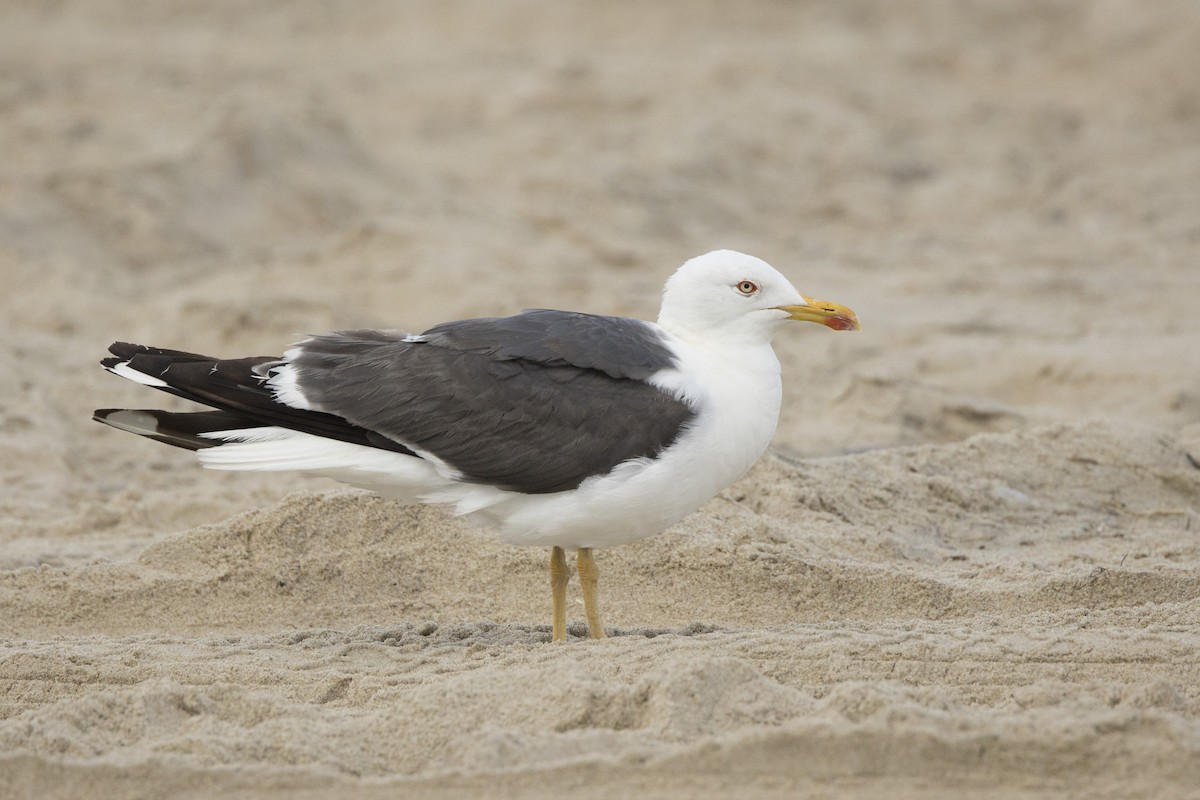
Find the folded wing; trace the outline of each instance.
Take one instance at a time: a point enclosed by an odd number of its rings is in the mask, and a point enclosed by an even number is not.
[[[103,364],[113,372],[218,409],[225,414],[191,422],[166,412],[111,410],[96,413],[100,421],[173,444],[201,447],[212,424],[244,429],[273,425],[331,439],[442,461],[458,479],[525,493],[546,493],[573,489],[589,476],[604,474],[625,460],[653,456],[677,439],[696,412],[686,403],[645,380],[675,364],[670,350],[651,326],[636,320],[552,311],[531,311],[511,317],[469,320],[441,325],[417,336],[395,331],[346,331],[317,336],[298,344],[284,356],[220,360],[185,352],[118,343]]]

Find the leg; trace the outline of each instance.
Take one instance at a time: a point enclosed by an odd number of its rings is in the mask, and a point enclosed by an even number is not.
[[[552,593],[553,614],[552,623],[552,642],[566,641],[566,589],[570,574],[566,562],[564,549],[556,546],[552,548],[550,562],[550,574]]]
[[[605,638],[605,634],[602,626],[598,609],[597,595],[598,570],[593,558],[591,548],[578,548],[576,565],[582,588],[585,610],[591,638],[596,639]]]

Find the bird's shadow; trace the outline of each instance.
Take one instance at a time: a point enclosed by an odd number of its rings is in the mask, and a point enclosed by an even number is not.
[[[551,643],[551,627],[547,625],[532,625],[517,623],[497,623],[484,620],[476,622],[442,623],[434,622],[404,622],[388,626],[362,625],[349,630],[313,629],[295,631],[286,635],[286,644],[308,648],[325,646],[376,643],[407,650],[419,650],[479,646],[491,647]],[[721,630],[717,625],[701,622],[693,622],[680,627],[604,628],[609,640],[629,637],[650,639],[662,636],[693,636],[711,633]],[[591,642],[587,624],[581,621],[568,625],[568,642]]]

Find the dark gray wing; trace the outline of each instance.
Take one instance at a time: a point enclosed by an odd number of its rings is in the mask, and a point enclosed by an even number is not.
[[[606,473],[625,459],[654,456],[674,441],[695,413],[686,403],[642,380],[676,361],[653,327],[636,320],[538,309],[511,317],[468,320],[440,325],[415,338],[398,332],[352,331],[322,335],[302,343],[289,362],[296,371],[297,386],[315,410],[331,414],[443,460],[469,480],[523,493],[546,493],[573,489],[589,476]]]
[[[510,317],[473,319],[440,324],[420,335],[431,344],[449,349],[482,354],[499,361],[521,359],[547,366],[569,366],[600,371],[611,377],[644,380],[659,371],[674,366],[676,358],[657,333],[646,323],[637,319],[540,309],[531,309]]]

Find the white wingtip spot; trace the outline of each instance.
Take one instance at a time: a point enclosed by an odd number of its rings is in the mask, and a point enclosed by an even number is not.
[[[159,434],[157,419],[151,414],[137,410],[119,410],[106,415],[102,420],[107,424],[115,428],[139,435],[150,436]]]
[[[129,366],[129,362],[125,361],[108,368],[110,372],[143,385],[154,387],[168,387],[168,384],[160,379],[135,370]]]

